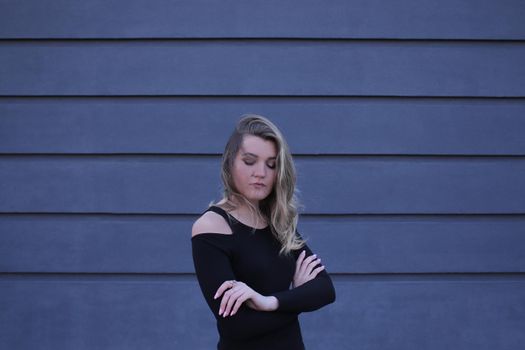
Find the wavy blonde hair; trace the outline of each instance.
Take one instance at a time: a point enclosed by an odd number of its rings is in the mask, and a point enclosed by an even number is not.
[[[288,254],[293,250],[301,248],[306,242],[296,234],[298,219],[298,208],[299,204],[295,194],[296,188],[296,171],[289,148],[283,136],[277,127],[265,117],[254,114],[245,114],[240,119],[226,145],[222,160],[221,178],[224,187],[221,207],[227,211],[235,210],[240,202],[248,207],[255,218],[263,217],[267,220],[272,232],[281,244],[280,254]],[[251,202],[236,189],[232,174],[234,161],[242,145],[244,135],[254,135],[273,142],[277,148],[276,167],[276,179],[271,193],[264,199],[259,202],[259,208],[255,207]]]

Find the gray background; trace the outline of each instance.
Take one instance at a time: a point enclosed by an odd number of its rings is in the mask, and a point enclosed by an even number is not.
[[[525,41],[524,1],[375,1],[197,1],[139,0],[93,1],[0,1],[0,349],[213,349],[218,339],[214,322],[196,283],[191,258],[190,233],[192,221],[220,194],[219,161],[225,142],[240,114],[251,112],[266,115],[280,127],[288,140],[298,168],[300,197],[304,205],[299,228],[331,273],[337,292],[337,303],[300,316],[307,349],[517,349],[525,343]]]

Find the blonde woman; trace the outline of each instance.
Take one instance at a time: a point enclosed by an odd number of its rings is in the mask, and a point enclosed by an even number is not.
[[[238,123],[226,146],[222,161],[222,177],[224,192],[222,200],[208,208],[195,222],[192,229],[192,250],[195,269],[202,292],[217,321],[219,335],[218,350],[225,350],[276,350],[280,349],[293,350],[304,349],[298,317],[299,313],[316,310],[335,301],[335,290],[331,280],[319,258],[311,252],[297,231],[298,216],[295,195],[295,167],[285,139],[275,125],[265,118],[257,115],[245,115]]]

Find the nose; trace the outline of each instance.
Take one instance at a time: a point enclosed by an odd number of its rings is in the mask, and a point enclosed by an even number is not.
[[[254,169],[254,174],[252,174],[256,177],[259,177],[264,178],[266,175],[266,168],[264,163],[260,164],[258,164]]]

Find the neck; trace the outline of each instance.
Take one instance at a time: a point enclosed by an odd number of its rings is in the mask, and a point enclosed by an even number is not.
[[[248,204],[243,201],[240,201],[234,198],[233,197],[230,201],[236,208],[236,210],[244,212],[250,212],[251,210],[248,205]],[[253,206],[254,208],[259,209],[259,201],[249,201]],[[227,200],[228,199],[224,198],[217,204],[222,204],[226,202]]]
[[[257,212],[253,214],[253,209],[249,207],[246,203],[239,203],[234,201],[233,202],[236,207],[232,212],[236,217],[242,221],[246,222],[250,226],[256,227],[265,226],[266,222],[259,210],[259,203],[250,202],[257,208]]]

